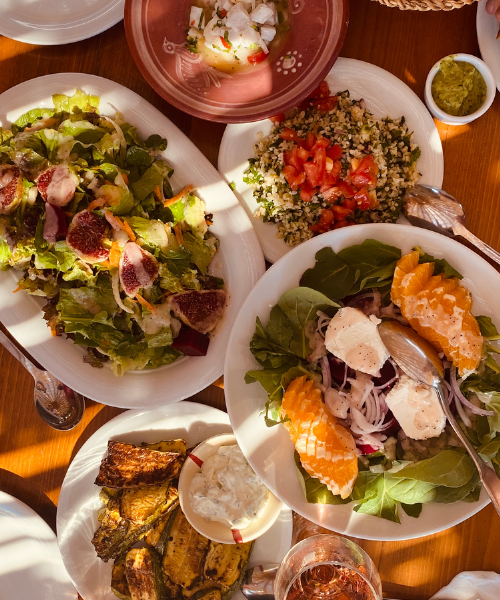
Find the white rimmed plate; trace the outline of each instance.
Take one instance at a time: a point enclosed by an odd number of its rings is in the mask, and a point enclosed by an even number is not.
[[[57,530],[59,545],[65,566],[75,586],[84,599],[117,600],[110,588],[112,561],[105,563],[97,557],[90,540],[98,526],[97,511],[102,505],[98,497],[100,488],[94,485],[101,461],[106,453],[108,440],[113,439],[135,444],[156,442],[162,440],[183,437],[190,447],[216,434],[232,432],[227,414],[214,408],[191,402],[183,402],[154,411],[128,411],[111,420],[98,430],[82,447],[69,467],[62,486],[57,513]],[[268,563],[279,563],[290,547],[292,530],[292,518],[290,509],[284,507],[279,518],[270,530],[256,542],[249,566]],[[237,600],[245,600],[239,591],[233,598]]]
[[[225,367],[225,394],[228,411],[237,441],[250,464],[266,485],[288,506],[313,522],[340,533],[359,538],[379,540],[402,540],[424,536],[446,529],[473,515],[486,505],[489,499],[483,489],[479,502],[460,502],[453,504],[425,504],[419,518],[409,517],[400,509],[401,524],[354,512],[351,504],[334,506],[307,503],[297,477],[293,454],[293,444],[284,426],[266,427],[262,413],[268,396],[259,383],[245,384],[244,378],[247,371],[261,368],[249,350],[249,344],[255,329],[256,316],[266,325],[272,307],[286,290],[298,286],[301,276],[306,269],[314,266],[316,252],[328,246],[336,251],[371,238],[400,248],[405,254],[417,245],[436,258],[446,258],[464,277],[462,283],[473,295],[473,314],[490,316],[499,327],[500,323],[497,307],[500,294],[500,274],[479,256],[461,244],[442,235],[410,226],[395,224],[369,224],[337,230],[312,239],[295,248],[269,269],[254,288],[244,304],[237,319],[238,327],[233,329],[229,342]]]
[[[9,127],[11,122],[32,107],[52,107],[51,95],[55,93],[73,94],[76,87],[101,97],[100,112],[105,115],[114,115],[117,110],[136,127],[143,138],[157,132],[168,140],[168,149],[162,154],[175,170],[172,185],[175,192],[191,182],[197,189],[199,196],[205,200],[208,213],[214,213],[214,223],[210,230],[220,239],[220,248],[212,263],[213,274],[224,278],[228,299],[223,318],[212,335],[207,355],[203,357],[183,357],[171,364],[152,370],[129,372],[117,379],[106,364],[101,370],[83,363],[83,349],[62,337],[53,338],[42,316],[40,299],[23,293],[12,294],[21,273],[12,271],[0,272],[0,320],[35,359],[66,385],[90,398],[109,405],[127,408],[151,408],[187,398],[205,388],[222,375],[224,356],[230,331],[238,310],[254,284],[265,270],[263,255],[250,221],[236,198],[220,175],[188,138],[159,111],[134,92],[110,80],[86,74],[63,73],[45,76],[25,82],[0,95],[0,126]]]
[[[89,38],[108,29],[124,18],[124,0],[66,0],[62,2],[53,2],[53,0],[3,0],[0,4],[0,34],[15,40],[32,44],[49,45],[56,45],[74,42]]]
[[[25,600],[29,598],[40,600],[76,600],[77,594],[64,568],[54,532],[38,514],[19,500],[1,491],[0,494],[0,596],[12,600]]]
[[[417,163],[417,169],[422,175],[420,182],[438,187],[442,187],[444,168],[442,146],[437,129],[429,112],[418,96],[402,81],[390,73],[372,64],[353,59],[339,58],[326,78],[332,93],[348,90],[354,99],[364,99],[369,110],[378,118],[386,117],[397,118],[404,115],[410,131],[414,131],[414,139],[422,151]],[[254,147],[258,140],[259,131],[266,137],[271,131],[273,123],[269,120],[250,123],[228,125],[223,136],[219,153],[218,167],[228,183],[234,182],[236,193],[250,218],[258,236],[267,260],[273,263],[292,249],[281,239],[276,238],[277,226],[273,223],[266,223],[252,216],[259,205],[253,197],[253,188],[243,182],[244,172],[248,165],[248,158],[254,157]]]
[[[495,16],[487,13],[485,8],[486,0],[482,0],[477,6],[476,26],[478,42],[482,58],[491,70],[495,79],[497,88],[500,92],[500,39],[496,39],[499,28],[499,23]]]

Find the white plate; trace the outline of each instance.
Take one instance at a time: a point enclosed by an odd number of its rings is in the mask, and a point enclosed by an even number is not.
[[[45,0],[2,0],[0,4],[0,34],[15,40],[32,44],[53,45],[71,43],[91,37],[106,30],[124,18],[124,0],[67,0],[63,1]]]
[[[333,231],[312,239],[297,247],[269,269],[254,288],[242,308],[237,320],[238,326],[233,329],[229,342],[225,367],[225,394],[228,411],[237,440],[251,466],[271,490],[292,509],[321,526],[355,537],[378,540],[404,540],[431,534],[455,525],[476,513],[488,503],[489,499],[483,489],[480,501],[471,503],[439,504],[425,504],[419,519],[409,517],[400,510],[401,524],[354,512],[351,504],[336,506],[306,503],[297,477],[293,454],[293,444],[283,426],[267,427],[261,414],[267,399],[266,393],[259,383],[245,384],[244,378],[246,371],[261,368],[249,350],[249,343],[255,329],[256,316],[267,324],[271,308],[285,291],[299,285],[300,277],[306,269],[314,266],[316,251],[330,245],[336,253],[341,249],[371,238],[399,247],[405,254],[417,245],[436,257],[444,257],[464,275],[463,283],[472,293],[474,314],[489,315],[499,327],[498,300],[500,293],[500,273],[468,248],[442,235],[414,227],[396,224],[368,224]]]
[[[101,461],[106,453],[108,440],[113,439],[138,444],[143,442],[152,443],[165,439],[184,438],[190,447],[214,435],[232,432],[227,414],[214,408],[191,402],[181,402],[156,411],[128,411],[111,420],[98,430],[82,447],[69,467],[62,486],[57,513],[57,530],[59,545],[67,571],[81,596],[87,600],[117,600],[110,588],[112,561],[105,563],[97,557],[91,539],[98,526],[97,511],[102,505],[98,498],[100,488],[94,485]],[[271,529],[256,542],[249,567],[259,564],[279,563],[290,547],[292,530],[292,517],[290,509],[284,507],[280,516]],[[237,600],[245,600],[239,591],[233,598]]]
[[[26,600],[30,598],[41,600],[76,600],[77,594],[64,568],[54,532],[40,516],[19,500],[3,492],[0,492],[0,598],[7,600]]]
[[[477,12],[476,23],[478,42],[482,58],[491,70],[495,80],[497,88],[500,92],[500,39],[496,39],[499,27],[499,23],[495,16],[487,14],[485,7],[486,0],[481,0],[477,6]]]
[[[162,154],[175,170],[172,185],[175,191],[190,183],[196,187],[201,198],[205,200],[208,213],[214,213],[214,223],[210,230],[220,239],[220,249],[213,261],[213,273],[224,278],[228,295],[228,299],[223,318],[212,335],[207,355],[203,357],[183,357],[171,364],[157,369],[126,373],[122,378],[116,378],[106,364],[100,370],[82,362],[83,349],[62,337],[52,338],[40,310],[44,301],[23,293],[12,294],[20,274],[14,271],[0,272],[0,320],[35,359],[66,385],[90,398],[109,405],[127,408],[151,408],[187,398],[205,388],[222,375],[225,350],[231,328],[240,307],[254,284],[264,271],[265,267],[262,251],[247,215],[221,176],[186,136],[161,113],[140,96],[120,85],[107,79],[85,74],[65,73],[45,76],[25,82],[0,95],[0,126],[9,127],[11,122],[32,107],[52,107],[52,93],[72,94],[77,86],[101,97],[100,114],[113,115],[118,110],[135,126],[144,138],[156,132],[168,139],[168,149]]]
[[[392,74],[374,65],[354,59],[339,58],[326,78],[332,93],[348,89],[353,99],[364,99],[368,108],[376,118],[392,117],[397,118],[404,115],[410,131],[414,131],[414,139],[422,151],[417,163],[417,168],[422,175],[420,182],[438,187],[442,186],[444,167],[442,147],[438,132],[432,118],[424,104],[408,86]],[[253,187],[243,182],[244,172],[248,165],[248,158],[254,157],[254,147],[258,140],[259,131],[266,137],[270,132],[273,124],[268,120],[251,123],[227,125],[220,147],[218,166],[226,181],[235,183],[237,195],[252,221],[267,260],[273,263],[291,250],[282,239],[276,238],[277,224],[265,222],[252,216],[259,205],[253,198]]]

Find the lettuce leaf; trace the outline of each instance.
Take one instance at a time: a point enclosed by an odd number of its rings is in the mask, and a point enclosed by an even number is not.
[[[74,112],[75,107],[84,111],[93,112],[97,112],[99,107],[100,99],[98,96],[93,96],[86,93],[80,89],[76,89],[75,93],[71,97],[64,94],[55,94],[51,97],[57,112]]]
[[[0,270],[7,270],[10,266],[11,251],[8,244],[4,239],[0,237]]]
[[[185,248],[191,255],[191,262],[196,265],[202,274],[206,274],[210,263],[217,250],[215,244],[209,244],[206,240],[198,238],[193,234],[189,232],[185,232],[183,235],[183,244]]]

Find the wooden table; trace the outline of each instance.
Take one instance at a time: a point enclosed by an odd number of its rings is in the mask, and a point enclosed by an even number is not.
[[[83,422],[73,432],[57,433],[40,420],[33,406],[33,384],[31,378],[7,352],[0,348],[0,489],[16,496],[36,510],[53,526],[60,488],[69,463],[82,445],[99,427],[122,411],[89,401]],[[404,80],[422,99],[425,79],[430,68],[437,60],[450,53],[463,52],[479,55],[475,25],[476,5],[449,12],[421,13],[388,8],[368,0],[351,0],[350,25],[341,55],[372,62]],[[128,49],[123,27],[122,23],[93,38],[66,46],[44,47],[15,42],[0,36],[0,92],[31,78],[55,72],[85,72],[111,79],[137,92],[159,109],[188,135],[215,166],[224,125],[199,120],[179,111],[158,96],[144,80],[134,63]],[[489,506],[464,523],[435,535],[405,542],[360,542],[378,566],[388,594],[408,599],[427,599],[461,570],[500,570],[500,520]],[[487,114],[468,126],[452,127],[437,123],[444,149],[445,165],[444,188],[464,203],[470,230],[500,251],[498,231],[500,224],[500,166],[498,144],[500,137],[500,100],[498,96]],[[224,409],[223,389],[212,386],[194,397],[197,401]]]

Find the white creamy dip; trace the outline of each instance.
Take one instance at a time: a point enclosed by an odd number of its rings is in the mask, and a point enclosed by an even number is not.
[[[237,445],[220,447],[215,453],[204,461],[200,472],[194,476],[189,489],[189,499],[191,507],[198,515],[210,521],[216,521],[229,526],[234,529],[244,529],[260,516],[269,498],[269,491],[253,471]]]

